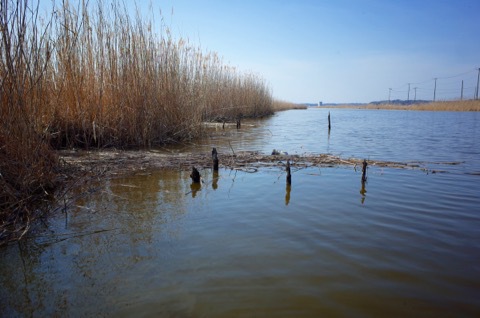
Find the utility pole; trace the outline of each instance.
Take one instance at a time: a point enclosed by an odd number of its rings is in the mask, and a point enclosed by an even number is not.
[[[415,87],[414,90],[415,91],[414,96],[414,101],[416,101],[417,91],[417,87]]]
[[[461,100],[463,100],[463,94],[464,86],[464,82],[462,79],[461,88]]]
[[[389,88],[389,99],[388,100],[390,104],[391,101],[391,94],[392,88]]]
[[[437,100],[436,99],[436,90],[437,78],[434,78],[435,82],[434,89],[433,101]]]
[[[476,94],[476,98],[474,99],[478,99],[479,97],[479,88],[480,72],[480,68],[478,68],[478,74],[477,81]]]
[[[410,83],[408,83],[408,88],[407,101],[409,101],[410,87]]]

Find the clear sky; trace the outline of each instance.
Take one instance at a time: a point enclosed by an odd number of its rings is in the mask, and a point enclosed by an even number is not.
[[[153,2],[153,9],[161,9],[166,22],[175,33],[186,37],[206,50],[218,52],[228,64],[261,75],[269,84],[273,91],[274,97],[294,102],[365,102],[388,99],[391,87],[391,98],[408,99],[408,83],[411,83],[410,98],[414,98],[416,86],[417,99],[433,99],[434,78],[437,78],[437,99],[460,98],[461,83],[464,79],[464,97],[473,97],[480,60],[480,0],[323,0],[318,1],[298,0],[293,1],[275,0],[166,0]]]
[[[470,98],[474,95],[480,63],[480,0],[279,0],[172,0],[148,1],[136,0],[143,15],[153,9],[156,17],[161,9],[165,22],[176,37],[181,36],[205,50],[217,52],[227,64],[262,76],[272,89],[274,97],[293,102],[366,102],[388,99],[391,91],[391,99],[415,99],[433,99],[434,85],[437,77],[436,99],[460,98],[462,80],[464,80],[464,98]],[[411,83],[409,96],[407,83]],[[133,2],[127,2],[127,6],[133,6]]]

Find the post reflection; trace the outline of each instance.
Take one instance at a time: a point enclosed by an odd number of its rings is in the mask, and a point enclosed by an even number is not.
[[[362,181],[361,184],[361,186],[360,193],[362,197],[361,199],[361,203],[364,204],[366,196],[367,191],[365,187],[366,181]]]
[[[289,184],[287,184],[286,187],[285,204],[287,207],[290,202],[291,185]]]
[[[330,130],[328,130],[328,134],[327,145],[327,153],[331,152],[330,151]]]
[[[192,197],[193,198],[195,198],[197,194],[197,193],[201,188],[201,183],[198,183],[192,182],[190,186]]]
[[[214,170],[213,172],[212,181],[212,189],[215,190],[218,188],[219,172]]]

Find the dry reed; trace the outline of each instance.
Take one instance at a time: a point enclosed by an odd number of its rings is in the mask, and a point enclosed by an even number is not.
[[[433,111],[480,111],[480,100],[457,100],[455,101],[442,101],[416,104],[408,105],[386,104],[370,104],[363,106],[356,106],[358,105],[350,106],[343,106],[346,107],[358,108],[375,109],[381,109],[404,110]]]
[[[298,104],[286,101],[275,99],[273,102],[273,107],[274,111],[282,111],[294,109],[305,109],[309,108],[305,105],[303,104]]]
[[[134,17],[117,0],[107,5],[100,0],[93,4],[80,0],[73,5],[65,0],[60,7],[52,7],[50,16],[39,15],[39,2],[32,3],[28,0],[0,0],[0,10],[0,146],[0,242],[23,235],[37,212],[39,204],[51,196],[58,178],[58,160],[52,149],[71,147],[145,147],[193,138],[201,132],[201,122],[221,117],[229,118],[263,116],[273,112],[271,90],[262,78],[253,74],[240,72],[225,63],[216,53],[206,52],[183,39],[176,40],[162,21],[160,32],[155,32],[154,17],[145,20],[138,11]]]

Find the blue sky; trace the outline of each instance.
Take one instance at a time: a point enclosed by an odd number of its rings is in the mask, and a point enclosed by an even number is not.
[[[460,97],[462,80],[464,80],[464,98],[473,98],[480,62],[480,0],[472,0],[306,0],[159,0],[136,1],[141,13],[149,17],[152,9],[157,22],[160,10],[166,24],[177,38],[182,37],[204,50],[217,52],[227,64],[238,67],[241,71],[252,72],[264,78],[271,88],[275,98],[296,102],[366,102],[388,99],[391,90],[391,99],[415,99],[429,99],[433,98],[434,78],[438,78],[436,95],[437,99],[452,99]],[[127,7],[134,13],[134,1],[125,1]]]
[[[408,93],[407,83],[411,83],[410,99],[414,99],[414,88],[417,87],[417,99],[433,99],[434,78],[437,78],[437,99],[460,98],[462,78],[464,82],[464,97],[472,97],[476,86],[477,70],[480,65],[480,0],[422,0],[416,1],[366,0],[304,1],[260,0],[207,0],[199,1],[177,0],[155,1],[152,6],[156,11],[161,9],[166,22],[176,35],[180,35],[206,50],[218,52],[228,64],[261,75],[269,84],[273,91],[274,97],[294,102],[368,102],[374,100],[388,99],[389,88],[392,88],[391,98],[407,99]]]

